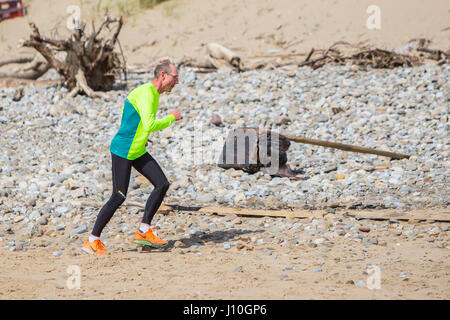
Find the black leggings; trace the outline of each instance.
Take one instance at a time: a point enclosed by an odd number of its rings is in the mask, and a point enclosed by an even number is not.
[[[146,203],[144,214],[142,222],[150,225],[154,215],[160,206],[170,184],[156,160],[148,153],[134,160],[130,160],[123,158],[111,153],[112,157],[112,168],[113,190],[112,195],[100,211],[97,217],[92,233],[92,235],[99,237],[102,231],[120,205],[125,201],[129,184],[131,169],[133,167],[153,184],[155,188],[150,195]]]

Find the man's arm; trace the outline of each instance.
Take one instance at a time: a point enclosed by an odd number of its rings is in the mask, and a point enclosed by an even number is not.
[[[154,97],[150,90],[145,90],[136,100],[137,107],[139,111],[143,125],[145,131],[152,132],[162,130],[170,126],[174,122],[176,121],[176,117],[172,114],[170,114],[160,119],[156,120],[156,111],[153,107],[153,101]]]
[[[173,115],[175,117],[176,121],[180,120],[182,118],[180,113],[176,108],[175,110],[171,110],[169,113],[169,115]],[[146,147],[150,141],[151,144],[152,142],[149,138],[146,144]]]
[[[148,124],[148,128],[150,132],[152,132],[162,130],[168,127],[173,123],[177,120],[176,119],[174,115],[170,114],[162,118],[157,120],[155,119],[156,115],[155,114],[151,114],[151,119]]]

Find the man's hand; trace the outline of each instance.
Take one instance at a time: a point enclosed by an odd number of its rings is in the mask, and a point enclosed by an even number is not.
[[[173,110],[169,112],[169,114],[173,114],[177,121],[181,119],[181,115],[179,111],[176,109],[177,110]]]

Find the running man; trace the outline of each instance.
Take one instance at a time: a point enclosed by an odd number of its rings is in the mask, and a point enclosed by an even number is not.
[[[166,59],[156,66],[152,83],[145,83],[132,90],[128,95],[122,110],[121,126],[111,142],[110,150],[112,158],[112,174],[113,190],[112,195],[100,211],[91,234],[83,243],[83,250],[91,254],[103,255],[108,253],[104,244],[99,238],[102,231],[120,205],[125,201],[129,184],[131,168],[132,166],[155,186],[147,201],[142,221],[134,236],[135,243],[157,247],[163,247],[167,245],[167,241],[158,237],[156,233],[156,227],[151,225],[151,221],[161,204],[170,184],[162,170],[154,158],[147,152],[145,147],[150,133],[167,128],[176,121],[181,119],[180,111],[176,110],[170,111],[168,115],[161,119],[155,120],[158,107],[160,94],[169,93],[178,82],[178,72],[175,66]]]

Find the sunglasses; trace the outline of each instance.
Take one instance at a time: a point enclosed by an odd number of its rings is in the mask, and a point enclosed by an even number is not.
[[[171,76],[175,79],[178,79],[178,75],[173,75],[169,73],[165,73],[170,76]]]

